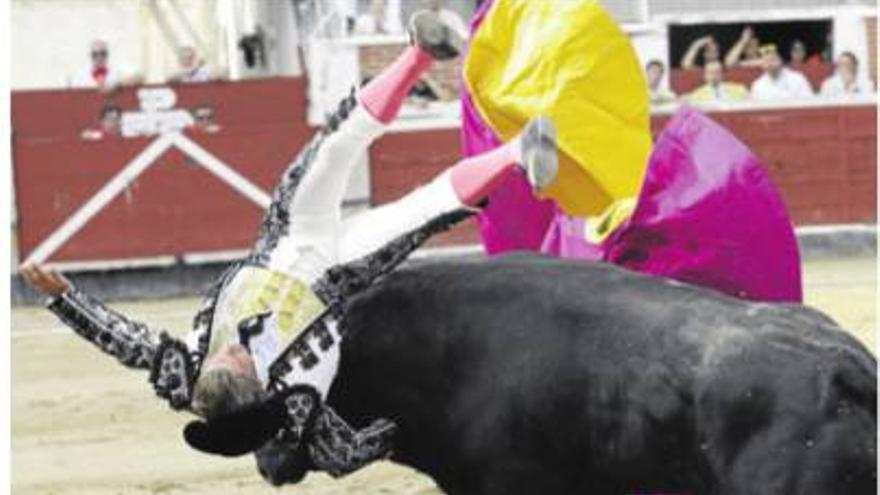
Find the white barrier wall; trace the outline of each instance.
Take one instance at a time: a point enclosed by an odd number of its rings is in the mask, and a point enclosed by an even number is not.
[[[90,0],[13,0],[11,6],[11,89],[54,88],[67,86],[67,78],[80,68],[89,64],[88,47],[91,39],[102,38],[109,42],[111,53],[111,63],[127,65],[136,68],[141,65],[141,42],[140,1]]]
[[[209,65],[241,78],[275,75],[301,75],[297,43],[297,31],[292,2],[284,0],[191,0],[174,2],[167,0],[11,0],[12,89],[60,88],[67,86],[69,77],[89,64],[89,43],[96,38],[109,42],[111,64],[126,67],[143,75],[148,83],[162,83],[177,69],[176,48],[183,45],[195,46]],[[243,67],[241,51],[237,46],[241,34],[252,34],[255,25],[260,25],[266,37],[267,66],[251,69]],[[183,16],[177,16],[177,6]]]

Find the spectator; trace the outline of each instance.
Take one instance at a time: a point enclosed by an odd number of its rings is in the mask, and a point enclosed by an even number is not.
[[[833,32],[829,30],[826,35],[825,45],[821,52],[810,57],[810,63],[814,62],[818,64],[825,63],[831,63],[833,59],[833,55],[832,52],[834,39]]]
[[[689,102],[696,103],[723,102],[744,100],[749,98],[749,92],[747,88],[741,84],[724,81],[724,66],[719,60],[706,64],[703,70],[704,85],[689,94],[687,98]]]
[[[178,49],[178,58],[179,70],[168,79],[168,83],[196,83],[209,82],[218,78],[214,71],[204,62],[192,46],[183,46]]]
[[[753,28],[750,26],[744,28],[738,41],[731,49],[725,58],[725,65],[728,67],[761,67],[762,61],[760,46],[760,39],[756,36]]]
[[[221,128],[215,121],[213,108],[209,106],[199,106],[192,111],[194,121],[193,128],[196,132],[211,134],[219,132]]]
[[[804,42],[800,40],[796,40],[792,42],[789,53],[789,67],[796,68],[808,63],[808,53],[807,48]]]
[[[761,48],[764,70],[764,74],[752,84],[752,97],[761,100],[803,98],[814,96],[813,89],[804,75],[799,72],[786,67],[775,45],[767,45]]]
[[[469,39],[469,31],[467,26],[459,14],[447,8],[446,7],[446,0],[426,0],[426,5],[428,9],[436,12],[442,21],[454,31],[458,34],[458,36],[465,40]]]
[[[359,16],[355,23],[354,34],[365,35],[398,34],[403,32],[401,25],[397,22],[389,19],[385,0],[372,0],[368,12]]]
[[[709,35],[698,39],[692,42],[682,60],[680,65],[682,69],[691,69],[700,66],[704,66],[708,63],[721,60],[721,50],[719,45],[713,36]],[[701,59],[698,65],[698,58]]]
[[[859,62],[856,56],[851,52],[844,52],[839,56],[834,74],[823,82],[820,95],[824,96],[835,97],[849,95],[866,95],[873,92],[873,85],[868,81],[860,80],[858,76],[858,70]]]
[[[81,135],[82,139],[94,141],[103,139],[110,136],[119,136],[121,132],[122,111],[120,107],[114,104],[106,104],[101,110],[99,114],[99,123],[94,127],[89,128],[83,131]]]
[[[142,77],[131,70],[121,68],[109,63],[110,54],[108,44],[102,40],[95,40],[90,45],[89,55],[91,60],[90,64],[79,71],[69,78],[69,87],[76,88],[96,88],[105,92],[111,91],[120,86],[138,84],[142,81]]]
[[[340,14],[344,20],[345,24],[345,30],[347,34],[353,33],[355,29],[357,18],[357,0],[334,0],[336,9]]]
[[[661,104],[670,102],[675,100],[675,95],[666,87],[664,79],[665,71],[665,66],[660,60],[651,60],[646,65],[645,71],[649,87],[651,104]]]

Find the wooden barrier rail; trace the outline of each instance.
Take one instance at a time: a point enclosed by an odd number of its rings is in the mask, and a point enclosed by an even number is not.
[[[211,106],[218,129],[208,132],[192,129],[164,135],[132,138],[110,137],[95,141],[82,140],[80,133],[92,124],[108,97],[89,91],[29,91],[12,93],[13,155],[20,257],[70,263],[153,262],[200,255],[217,257],[247,248],[254,238],[266,199],[283,168],[315,131],[306,124],[306,96],[304,79],[276,79],[174,87],[177,110]],[[803,108],[757,109],[709,113],[761,155],[798,225],[876,222],[876,105],[868,104]],[[459,129],[447,123],[446,127],[391,133],[378,140],[370,150],[370,196],[373,205],[396,199],[460,159]],[[449,233],[434,243],[457,244],[476,242],[476,230],[472,224]],[[137,111],[139,105],[135,89],[109,97],[126,111]],[[657,115],[652,122],[658,132],[669,116]]]

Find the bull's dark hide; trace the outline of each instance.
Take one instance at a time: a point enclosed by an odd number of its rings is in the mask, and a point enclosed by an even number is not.
[[[344,418],[361,427],[382,416],[398,423],[394,460],[426,472],[449,494],[628,494],[637,493],[742,494],[859,494],[876,493],[876,360],[863,346],[820,313],[803,307],[748,303],[706,290],[633,273],[610,266],[519,254],[482,262],[436,264],[398,271],[354,301],[342,321],[347,333],[340,370],[328,401]]]

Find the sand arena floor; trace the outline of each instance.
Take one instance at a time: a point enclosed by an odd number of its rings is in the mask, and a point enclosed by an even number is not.
[[[41,308],[15,308],[12,315],[12,486],[14,494],[66,495],[151,494],[228,494],[242,495],[279,493],[261,480],[250,457],[230,461],[201,455],[189,449],[180,436],[186,416],[170,413],[162,402],[152,399],[144,374],[121,369],[115,362],[82,342]],[[876,292],[876,261],[869,258],[810,260],[805,267],[806,302],[826,312],[875,350]],[[280,493],[311,495],[365,493],[440,494],[427,477],[389,463],[380,463],[339,481],[322,475],[311,475],[302,485],[281,489]],[[197,306],[197,299],[124,303],[113,305],[130,315],[175,331],[185,331]]]

